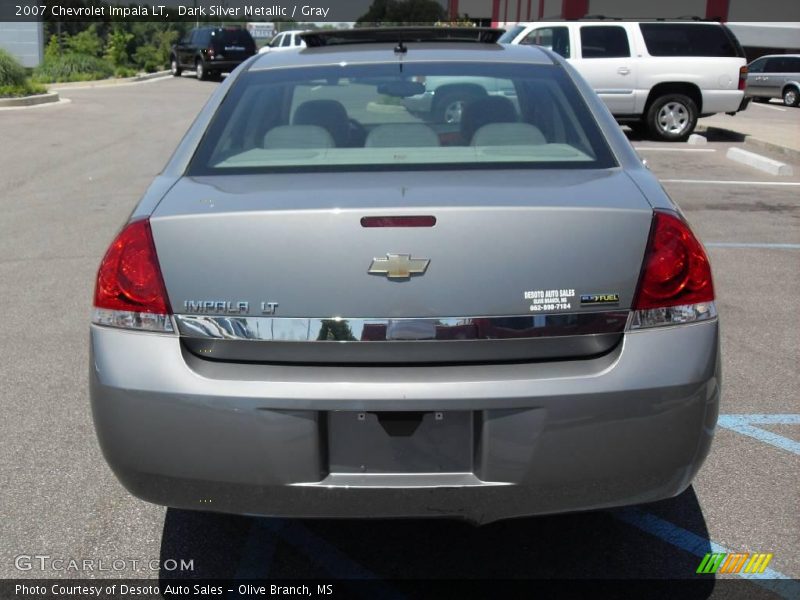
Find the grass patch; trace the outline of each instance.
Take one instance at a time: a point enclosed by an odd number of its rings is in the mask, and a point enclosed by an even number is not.
[[[34,81],[42,83],[93,81],[113,77],[115,73],[115,68],[109,61],[85,54],[69,53],[58,56],[46,57],[44,62],[34,70]]]
[[[10,85],[0,86],[0,98],[12,98],[29,96],[47,93],[47,89],[43,86],[39,84],[27,81],[22,85]]]
[[[0,48],[0,97],[6,98],[11,97],[20,97],[45,93],[46,89],[39,84],[33,83],[29,80],[27,70],[8,52]]]

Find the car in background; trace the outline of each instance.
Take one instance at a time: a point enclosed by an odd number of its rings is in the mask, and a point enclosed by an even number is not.
[[[266,45],[259,49],[259,53],[304,48],[305,44],[301,36],[304,32],[303,30],[291,30],[282,32],[277,35]]]
[[[255,41],[246,29],[235,27],[201,27],[190,30],[172,49],[170,55],[170,69],[173,76],[180,77],[184,69],[194,71],[198,80],[203,80],[220,75],[224,72],[230,72],[256,53]]]
[[[794,107],[800,105],[800,54],[785,54],[783,55],[766,55],[755,60],[749,65],[745,93],[755,101],[766,102],[773,98],[780,98],[786,106]]]
[[[589,82],[619,122],[659,140],[668,141],[683,141],[694,131],[698,118],[719,113],[733,114],[746,108],[749,100],[743,96],[747,70],[744,52],[734,34],[724,25],[717,22],[697,21],[624,21],[610,19],[588,20],[521,23],[509,28],[501,40],[506,43],[541,45],[561,55]]]
[[[424,87],[425,91],[420,94],[403,99],[403,105],[410,111],[423,114],[428,113],[433,120],[441,122],[454,123],[460,123],[465,105],[475,100],[491,95],[512,97],[516,95],[516,91],[510,81],[493,78],[481,78],[477,77],[456,79],[449,77],[431,77],[416,78]]]
[[[709,452],[721,397],[719,327],[709,258],[680,211],[638,155],[599,97],[558,54],[539,47],[498,44],[499,29],[455,28],[361,29],[304,34],[305,51],[258,54],[229,76],[210,99],[103,257],[97,274],[90,331],[90,396],[96,432],[105,458],[123,485],[140,499],[179,508],[289,517],[457,517],[480,523],[517,516],[597,509],[666,499],[685,491]],[[429,77],[443,87],[476,78],[492,89],[515,89],[514,96],[483,94],[466,102],[458,123],[407,110],[402,100],[422,94]]]

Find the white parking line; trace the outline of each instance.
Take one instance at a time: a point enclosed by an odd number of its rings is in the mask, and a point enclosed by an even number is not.
[[[704,180],[682,179],[659,179],[663,183],[697,184],[706,185],[740,185],[763,186],[800,186],[800,182],[786,182],[764,181],[741,181],[719,180]]]
[[[687,148],[672,148],[652,147],[634,146],[635,150],[649,151],[672,152],[716,152],[716,149],[709,149]]]
[[[767,108],[784,112],[786,111],[786,109],[778,106],[774,106],[770,104],[764,103],[751,103],[750,106],[756,106],[760,107]]]

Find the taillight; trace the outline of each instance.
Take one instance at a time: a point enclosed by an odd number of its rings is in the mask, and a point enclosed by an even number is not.
[[[747,77],[748,73],[748,66],[741,66],[739,72],[738,90],[745,90]]]
[[[711,268],[704,249],[687,224],[680,216],[669,212],[655,211],[633,308],[634,312],[630,328],[638,328],[692,322],[709,319],[716,316]]]
[[[209,58],[213,58],[215,55],[215,49],[212,47],[208,47],[207,50],[207,55]]]
[[[130,223],[120,232],[107,251],[99,267],[95,289],[93,322],[102,325],[152,331],[174,331],[170,315],[171,311],[161,273],[148,218]]]

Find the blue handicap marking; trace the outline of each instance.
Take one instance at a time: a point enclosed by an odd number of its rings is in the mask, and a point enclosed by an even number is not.
[[[718,425],[736,432],[753,438],[781,449],[800,456],[800,442],[758,427],[760,425],[800,425],[800,414],[728,414],[719,416]]]
[[[694,533],[638,507],[627,507],[619,509],[611,510],[611,514],[618,519],[656,537],[676,547],[700,557],[709,552],[730,554],[734,551],[720,544]],[[767,568],[761,573],[747,573],[743,571],[735,573],[740,577],[748,580],[752,583],[770,591],[787,600],[794,600],[800,597],[800,583],[788,576],[771,568]]]

